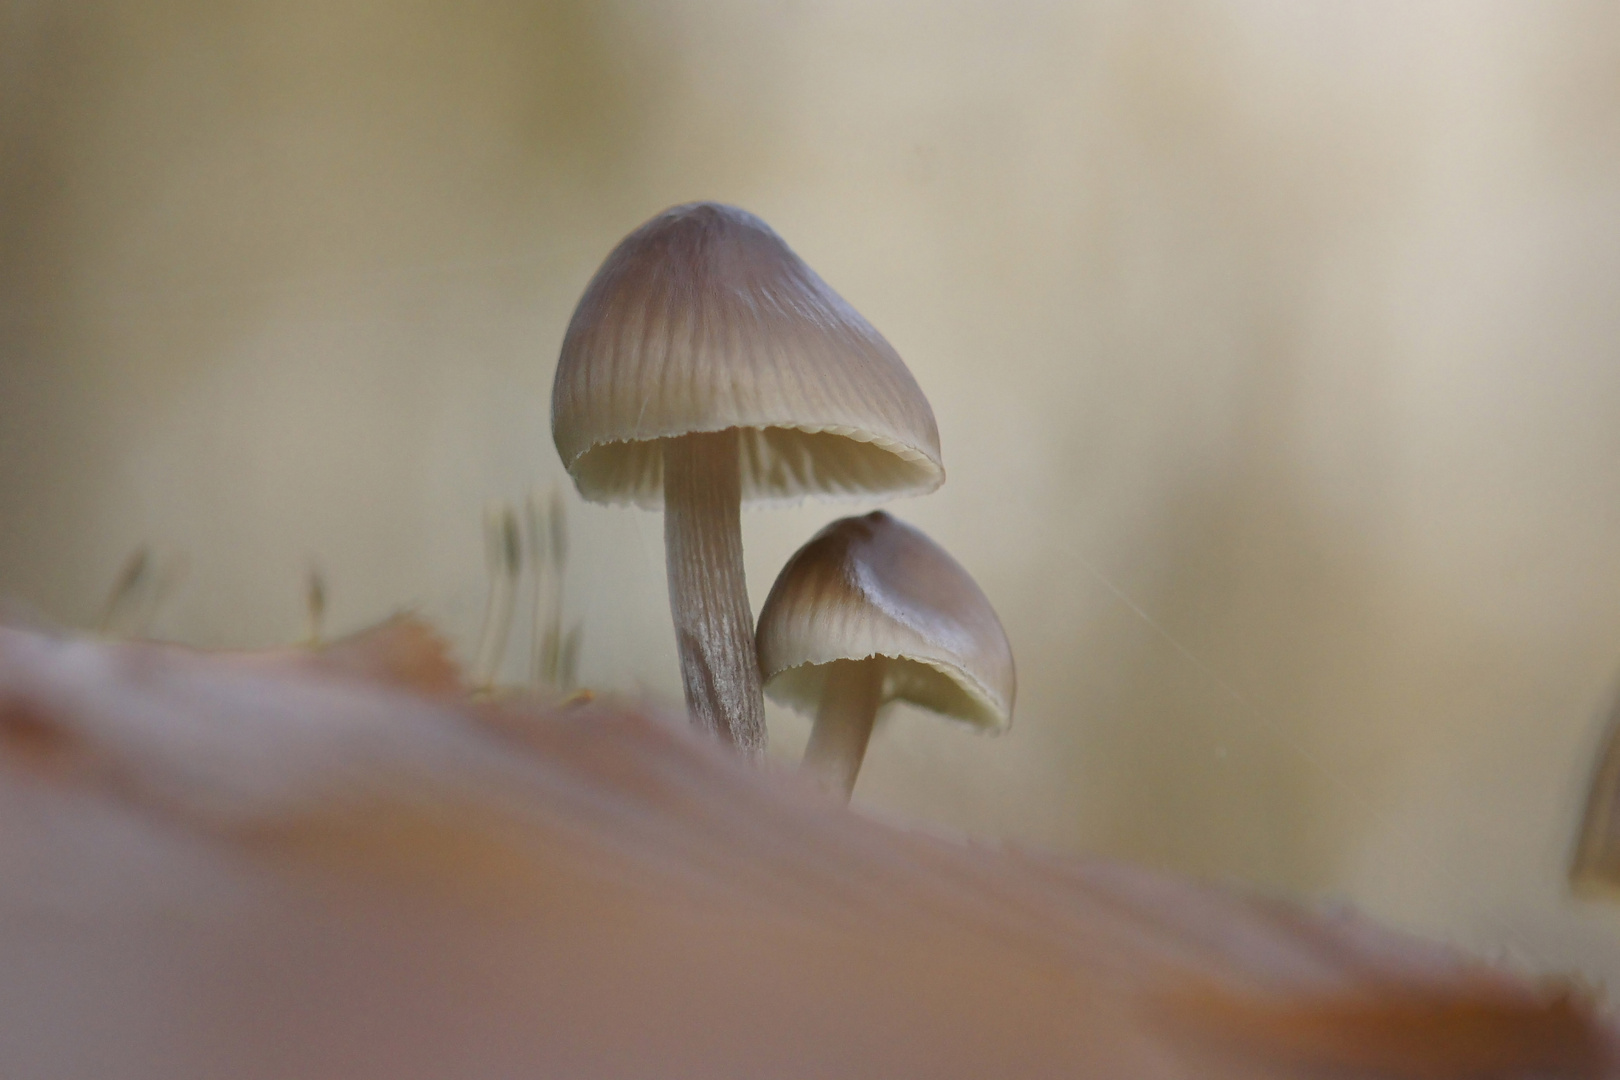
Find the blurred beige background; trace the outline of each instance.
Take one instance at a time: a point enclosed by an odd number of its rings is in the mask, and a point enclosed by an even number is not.
[[[1336,899],[1521,964],[1620,983],[1620,911],[1569,897],[1561,877],[1603,715],[1620,677],[1620,13],[1612,3],[1204,3],[510,2],[0,0],[0,591],[49,619],[93,625],[122,562],[142,542],[187,571],[154,629],[197,644],[263,644],[300,634],[305,567],[322,566],[339,630],[415,604],[470,647],[483,604],[482,505],[564,480],[548,431],[549,383],[566,319],[587,278],[618,237],[667,204],[710,197],[756,210],[895,343],[935,405],[950,479],[937,495],[892,505],[956,553],[999,607],[1021,665],[1019,712],[1009,735],[989,741],[902,711],[877,733],[857,801],[911,819]],[[582,674],[588,684],[679,701],[658,516],[574,503],[569,609],[586,623]],[[865,506],[816,504],[744,516],[755,609],[784,559],[824,521]],[[786,757],[803,745],[808,723],[773,711],[772,738]]]

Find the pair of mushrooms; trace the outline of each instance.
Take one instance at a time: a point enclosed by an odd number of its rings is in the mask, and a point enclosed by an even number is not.
[[[879,707],[900,698],[985,728],[1000,729],[1009,721],[1015,691],[1012,655],[994,610],[965,570],[922,533],[880,512],[833,522],[793,556],[771,590],[755,632],[743,576],[740,505],[788,501],[814,495],[894,495],[931,492],[944,480],[934,416],[918,385],[889,343],[758,218],[734,207],[700,202],[669,209],[634,231],[613,250],[587,287],[565,335],[553,389],[553,435],[563,462],[586,500],[664,510],[669,594],[688,707],[696,724],[750,753],[765,747],[762,686],[777,700],[817,715],[805,761],[826,787],[850,792]]]

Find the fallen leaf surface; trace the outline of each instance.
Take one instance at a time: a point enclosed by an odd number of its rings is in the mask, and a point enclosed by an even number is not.
[[[185,1078],[773,1077],[1470,1078],[1620,1077],[1620,1032],[1589,998],[1555,981],[1535,981],[1343,913],[1332,915],[1102,860],[1080,860],[895,827],[831,803],[794,776],[752,766],[645,708],[602,700],[567,708],[464,702],[370,654],[359,669],[204,654],[162,646],[97,642],[0,628],[0,1076],[13,1080],[74,1077]]]

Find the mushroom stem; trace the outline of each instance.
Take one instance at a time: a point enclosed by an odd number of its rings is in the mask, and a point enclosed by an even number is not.
[[[761,753],[765,746],[762,692],[743,563],[740,523],[741,491],[736,428],[719,432],[692,434],[664,441],[665,533],[669,594],[687,704],[696,725],[750,753]]]
[[[810,772],[821,787],[848,800],[864,757],[881,699],[887,661],[883,656],[875,656],[860,660],[841,660],[830,663],[823,695],[801,767]]]

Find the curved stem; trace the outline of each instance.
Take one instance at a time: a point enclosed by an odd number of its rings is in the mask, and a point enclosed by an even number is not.
[[[689,435],[666,441],[664,450],[665,532],[669,595],[687,703],[695,724],[751,754],[764,751],[765,743],[762,690],[743,564],[740,524],[740,482],[737,431]]]
[[[529,561],[534,573],[530,679],[535,688],[568,689],[561,673],[561,657],[564,641],[562,631],[563,581],[567,550],[567,532],[563,503],[557,491],[553,488],[547,509],[535,492],[528,497],[528,541]]]
[[[306,578],[306,590],[307,644],[313,647],[322,644],[326,606],[326,590],[323,576],[317,568],[311,565]]]
[[[509,505],[493,504],[485,509],[486,556],[490,578],[490,587],[484,623],[477,648],[472,676],[472,687],[486,691],[492,690],[506,650],[522,559],[516,515]]]
[[[863,760],[880,704],[887,660],[881,656],[854,661],[842,660],[831,663],[817,716],[802,763],[823,788],[848,800]]]

